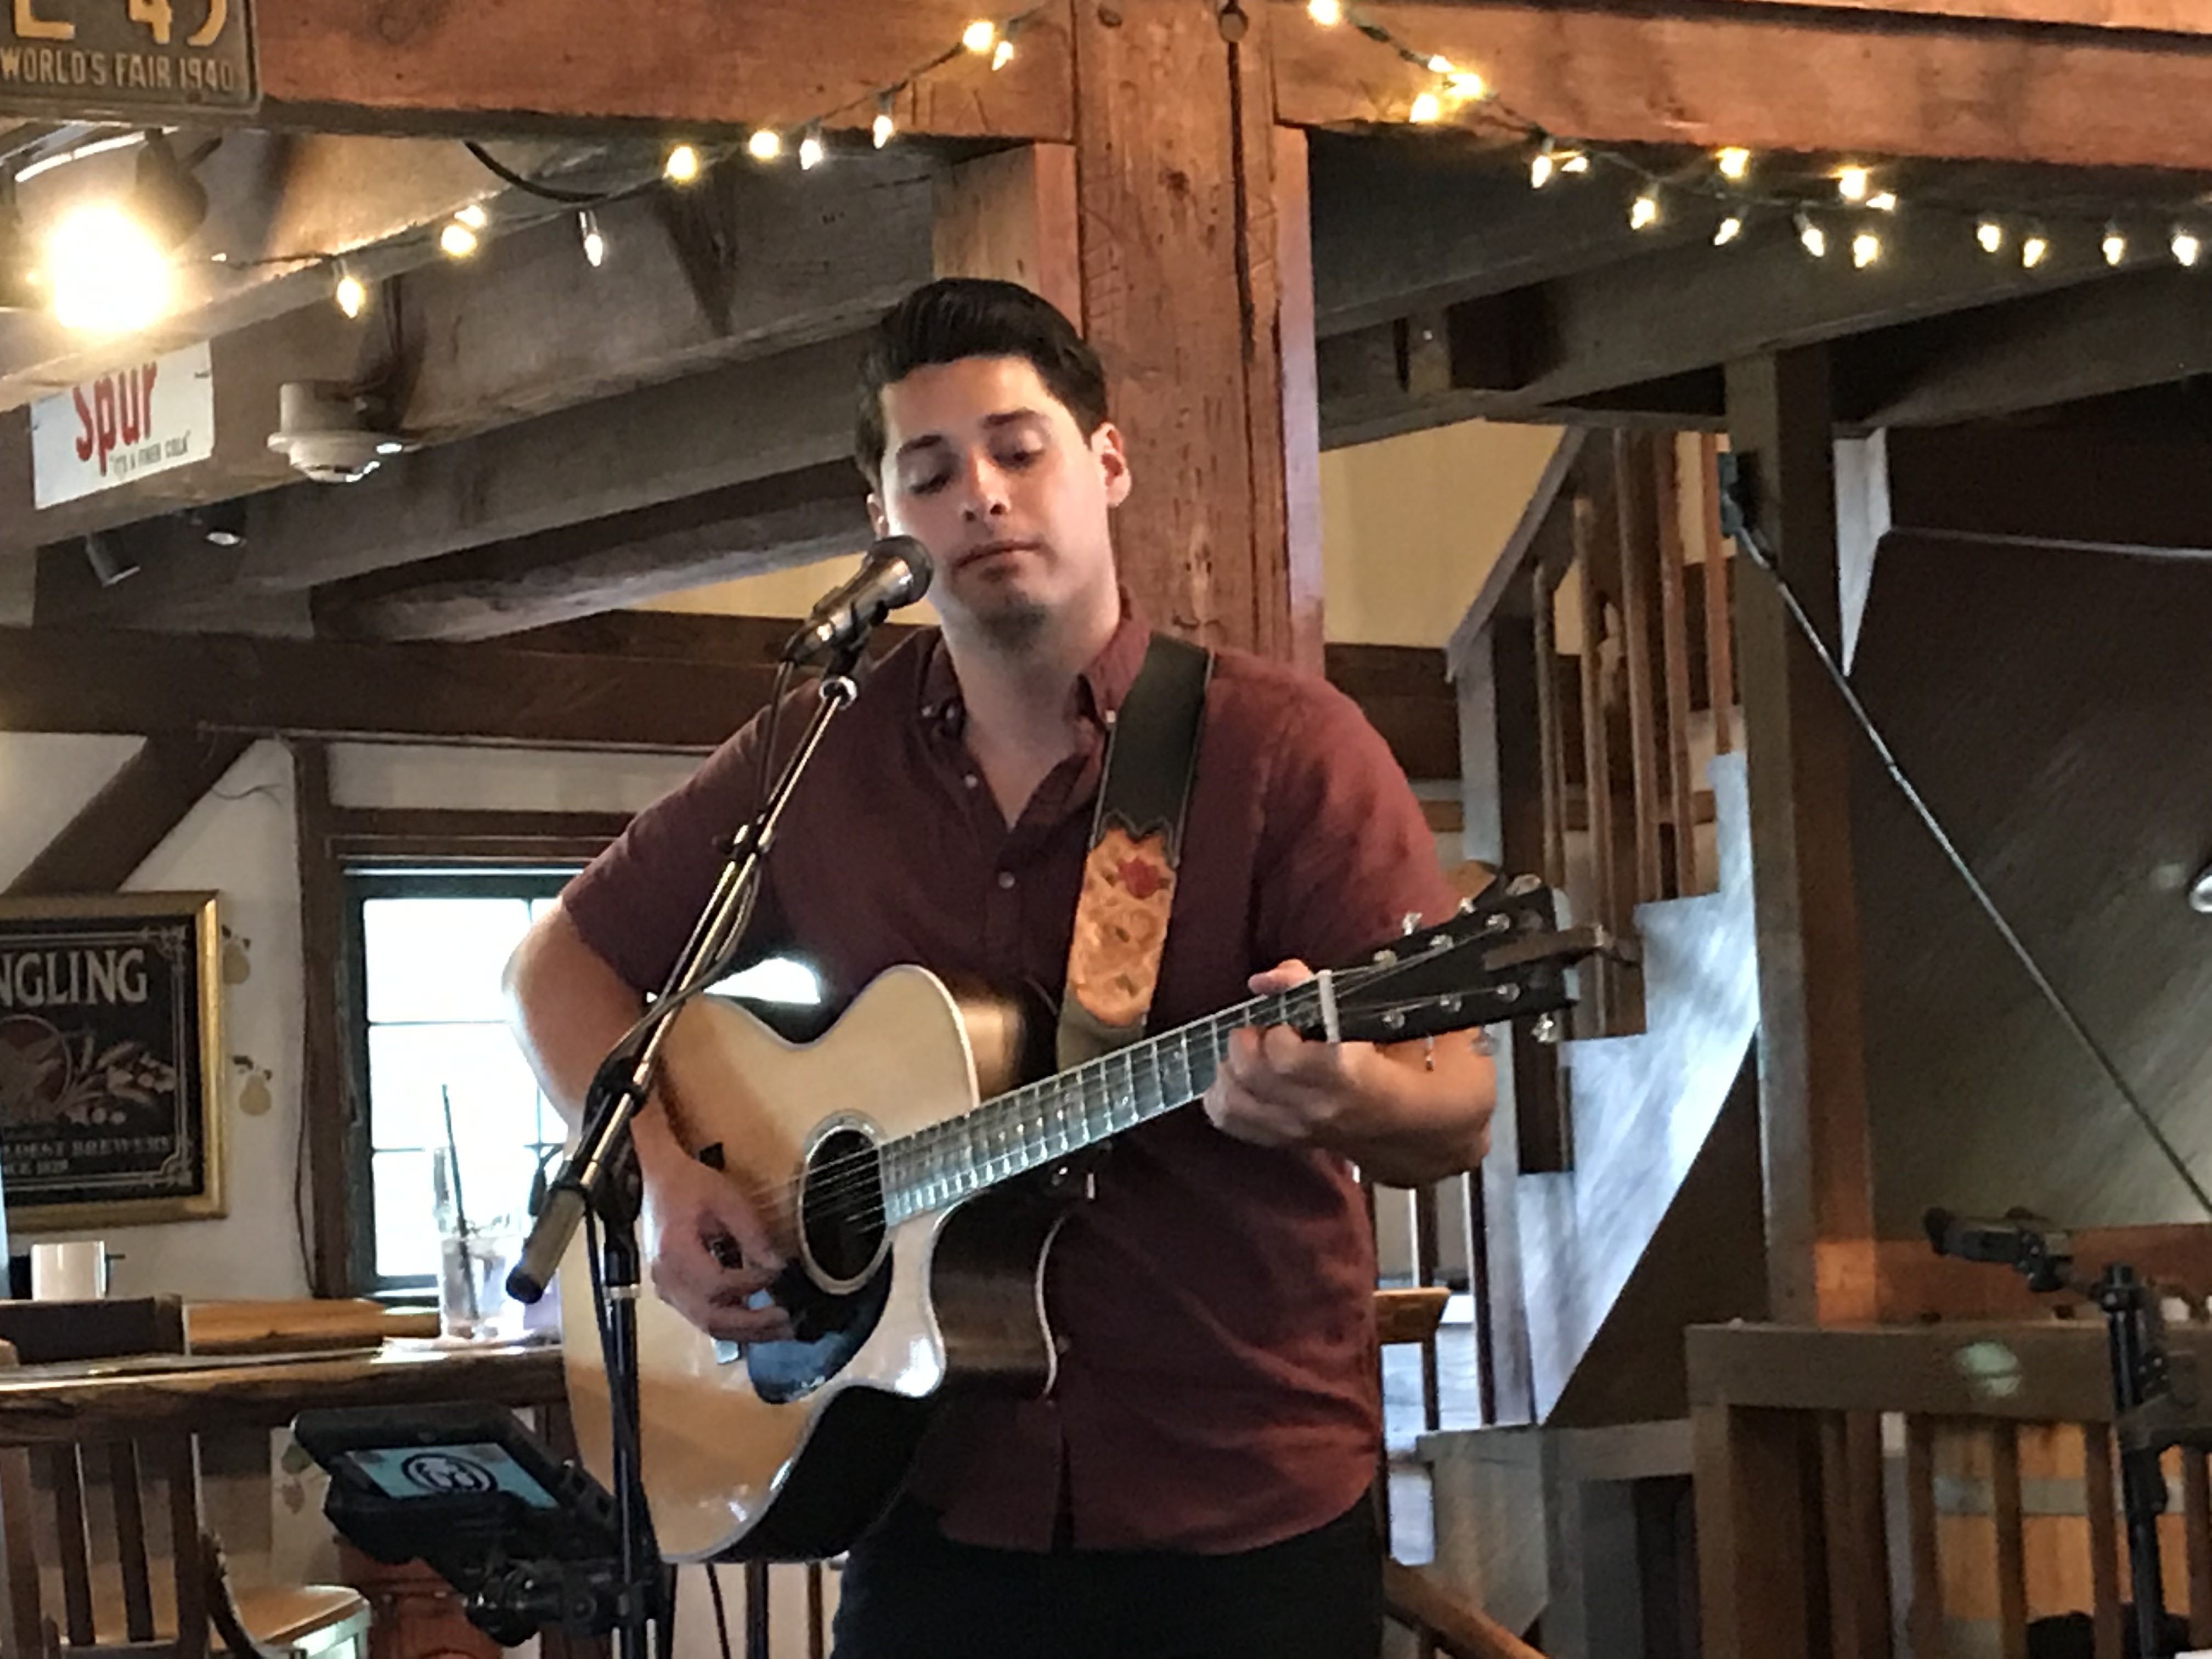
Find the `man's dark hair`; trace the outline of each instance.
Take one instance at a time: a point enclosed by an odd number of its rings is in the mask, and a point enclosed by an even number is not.
[[[1031,364],[1047,389],[1068,410],[1086,439],[1108,418],[1104,374],[1097,355],[1063,314],[1048,301],[1017,283],[982,278],[941,278],[917,289],[884,316],[872,335],[860,368],[854,457],[872,488],[879,488],[886,438],[882,391],[918,368],[981,356],[1021,357]]]

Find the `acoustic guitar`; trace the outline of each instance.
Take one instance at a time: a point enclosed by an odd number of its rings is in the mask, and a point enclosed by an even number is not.
[[[702,997],[678,1015],[666,1047],[660,1094],[680,1140],[747,1191],[790,1263],[773,1294],[794,1316],[793,1339],[739,1346],[710,1339],[644,1287],[637,1297],[641,1468],[657,1542],[666,1559],[813,1559],[842,1552],[896,1495],[936,1398],[950,1388],[1048,1391],[1057,1358],[1042,1291],[1052,1237],[1084,1187],[1085,1155],[1118,1134],[1202,1096],[1237,1027],[1288,1024],[1315,1038],[1391,1042],[1547,1013],[1570,1004],[1568,963],[1612,945],[1601,929],[1557,930],[1552,892],[1528,880],[1496,884],[1442,926],[1413,931],[1281,995],[1257,998],[1043,1079],[1010,1087],[1024,1042],[1020,1023],[1006,1004],[960,1000],[925,969],[896,967],[873,981],[818,1042],[793,1045],[733,1004]],[[608,1480],[608,1389],[581,1235],[561,1273],[569,1396],[586,1463]]]

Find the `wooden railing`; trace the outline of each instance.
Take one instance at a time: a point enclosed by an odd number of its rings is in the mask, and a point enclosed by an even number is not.
[[[1868,1659],[1899,1652],[1917,1659],[1962,1659],[1981,1651],[2028,1659],[2034,1623],[2072,1616],[2087,1625],[2096,1659],[2120,1659],[2128,1568],[2115,1492],[2112,1397],[2103,1326],[2094,1317],[2028,1323],[1820,1329],[1764,1326],[1695,1328],[1689,1340],[1704,1632],[1706,1659]],[[2181,1500],[2160,1522],[2167,1606],[2185,1612],[2192,1646],[2212,1645],[2212,1489],[2203,1454],[2171,1452],[2165,1468]],[[2212,1365],[2212,1326],[2171,1328],[2171,1346],[2183,1364]]]
[[[1504,864],[1540,872],[1578,918],[1600,921],[1632,939],[1638,904],[1711,890],[1717,878],[1706,763],[1735,746],[1729,555],[1718,526],[1715,439],[1642,431],[1571,432],[1450,647],[1455,674],[1486,673],[1494,694],[1499,758],[1494,787]],[[1571,1119],[1550,1060],[1525,1034],[1516,1039],[1515,1078],[1520,1168],[1530,1173],[1572,1165]],[[1587,969],[1572,1035],[1584,1038],[1643,1030],[1643,985],[1635,967],[1610,962]]]

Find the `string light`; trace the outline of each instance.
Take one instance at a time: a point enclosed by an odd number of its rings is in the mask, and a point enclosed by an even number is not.
[[[1726,246],[1740,238],[1744,227],[1744,220],[1741,215],[1732,214],[1723,221],[1714,234],[1712,243],[1715,247]]]
[[[763,128],[755,131],[747,140],[747,152],[757,161],[771,162],[781,155],[782,142],[780,135],[772,129]]]
[[[474,254],[479,246],[479,240],[475,231],[457,219],[445,225],[441,231],[438,242],[441,251],[449,258],[458,259],[465,258]]]
[[[1532,159],[1530,173],[1532,188],[1542,189],[1559,173],[1580,173],[1588,172],[1590,161],[1586,154],[1577,149],[1558,149],[1551,138],[1546,137]]]
[[[1415,124],[1430,124],[1437,121],[1443,113],[1442,100],[1433,91],[1424,91],[1417,95],[1413,101],[1409,112],[1409,119]]]
[[[1003,70],[1014,56],[1014,46],[1010,39],[1001,38],[997,43],[993,51],[990,66],[994,72]]]
[[[2023,237],[2021,247],[2021,263],[2023,268],[2033,270],[2043,264],[2050,252],[2051,245],[2047,237],[2039,231],[2032,231]]]
[[[473,231],[483,231],[489,223],[489,213],[480,204],[470,204],[459,210],[453,216],[455,221]]]
[[[1632,229],[1642,231],[1656,226],[1661,220],[1661,206],[1656,186],[1646,189],[1634,199],[1630,210],[1629,222]]]
[[[606,252],[606,243],[595,213],[587,208],[580,212],[578,221],[580,235],[583,252],[588,264],[595,269],[604,266]]]
[[[879,98],[871,131],[872,146],[880,150],[890,142],[896,131],[890,94],[884,94]]]
[[[1870,185],[1870,172],[1863,166],[1855,164],[1844,167],[1835,177],[1838,196],[1847,202],[1858,203],[1866,199]]]
[[[1751,160],[1751,152],[1746,147],[1729,146],[1717,151],[1716,164],[1722,176],[1732,181],[1741,181],[1747,176]]]
[[[56,227],[46,244],[45,266],[57,319],[69,328],[102,332],[121,332],[145,326],[161,316],[168,303],[171,276],[169,262],[152,234],[115,205],[102,203],[75,210]]]
[[[2170,248],[2175,261],[2185,267],[2194,267],[2198,262],[2203,248],[2198,237],[2186,227],[2175,227],[2170,243]]]
[[[1827,252],[1827,239],[1822,228],[1802,211],[1795,216],[1801,244],[1808,254],[1816,258],[1825,258]]]
[[[701,170],[701,160],[696,148],[688,143],[678,143],[670,149],[664,161],[664,177],[671,182],[681,185],[689,184],[696,179]]]
[[[1345,17],[1340,0],[1308,0],[1307,11],[1311,21],[1322,27],[1333,27],[1341,23]]]
[[[802,138],[799,150],[799,161],[802,170],[811,170],[821,164],[825,155],[823,142],[818,130],[810,130]]]
[[[1899,199],[1894,192],[1886,190],[1869,196],[1865,205],[1874,210],[1887,213],[1894,213],[1899,206]]]
[[[1854,268],[1863,270],[1877,262],[1882,255],[1882,244],[1878,234],[1871,231],[1862,230],[1854,236],[1851,245]]]
[[[988,20],[978,19],[968,24],[961,37],[961,45],[971,53],[981,55],[991,52],[1000,38],[996,26]]]
[[[1993,255],[2002,252],[2007,238],[2002,225],[1995,220],[1984,219],[1978,224],[1976,233],[1977,241],[1984,252]]]
[[[2124,261],[2128,251],[2128,242],[2124,234],[2117,224],[2108,224],[2100,246],[2108,266],[2118,267]]]
[[[334,301],[343,314],[349,319],[357,319],[366,307],[368,298],[367,289],[361,280],[343,266],[340,265],[333,292]]]

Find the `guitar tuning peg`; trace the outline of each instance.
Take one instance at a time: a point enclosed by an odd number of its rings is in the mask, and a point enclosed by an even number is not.
[[[1463,916],[1473,914],[1476,908],[1476,900],[1472,896],[1462,898],[1455,908],[1455,914]]]
[[[1402,913],[1401,923],[1402,935],[1409,936],[1417,931],[1422,924],[1422,915],[1419,910]]]
[[[1561,1038],[1560,1024],[1554,1013],[1547,1012],[1540,1017],[1532,1025],[1531,1034],[1535,1041],[1545,1045],[1555,1045]]]
[[[1523,896],[1540,890],[1544,884],[1541,878],[1534,874],[1523,874],[1514,878],[1507,885],[1506,891],[1510,896]]]

